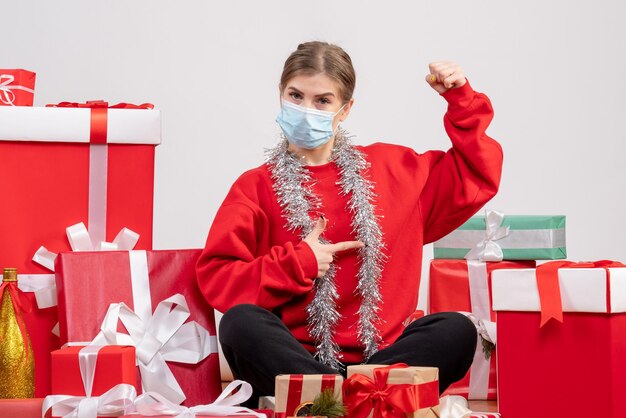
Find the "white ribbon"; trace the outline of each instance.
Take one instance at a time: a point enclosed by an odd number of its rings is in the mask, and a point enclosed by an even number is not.
[[[23,86],[15,85],[11,85],[14,81],[14,76],[9,74],[0,74],[0,101],[10,106],[14,106],[15,96],[12,90],[21,90],[26,91],[30,93],[34,93],[34,90]]]
[[[107,190],[108,178],[108,144],[90,144],[89,186],[88,217],[89,232],[91,233],[92,244],[95,249],[100,243],[105,241],[106,237]]]
[[[237,405],[249,399],[252,394],[252,388],[250,384],[239,380],[235,380],[228,385],[216,400],[212,404],[195,406],[190,408],[185,407],[174,404],[158,393],[152,392],[147,392],[137,398],[135,404],[138,413],[144,416],[166,415],[178,418],[194,418],[198,415],[222,416],[253,415],[260,418],[266,418],[266,415]],[[231,393],[239,387],[239,391],[234,394]]]
[[[467,315],[475,325],[480,336],[495,345],[497,337],[495,323],[491,321],[490,308],[490,299],[488,283],[488,274],[486,262],[471,260],[467,261],[470,296],[471,315]],[[487,399],[489,387],[490,360],[486,358],[483,352],[481,339],[479,338],[477,342],[477,346],[471,368],[468,397],[471,399]]]
[[[465,259],[471,260],[490,261],[502,261],[503,257],[503,251],[499,244],[495,242],[509,235],[509,226],[503,227],[502,224],[505,215],[501,212],[493,210],[487,210],[485,217],[486,228],[485,233],[485,238],[480,242],[466,254]]]
[[[79,351],[79,367],[86,397],[92,397],[93,382],[95,375],[98,354],[102,346],[91,345],[93,346],[87,346]]]
[[[56,284],[54,278],[54,274],[31,274],[27,275],[19,275],[18,285],[23,292],[35,292],[35,296],[37,301],[37,306],[41,309],[51,307],[57,305],[57,299]],[[94,251],[88,231],[83,223],[80,223],[66,228],[67,236],[71,247],[73,251]],[[136,244],[139,238],[138,234],[127,228],[123,228],[118,234],[112,243],[101,243],[98,250],[132,250]],[[57,254],[52,252],[41,246],[34,255],[32,260],[52,272],[56,271],[54,265]]]
[[[151,304],[146,251],[130,251],[131,275],[134,312],[125,303],[114,303],[110,305],[101,327],[101,331],[91,344],[100,345],[132,345],[136,347],[137,362],[139,366],[144,390],[157,392],[178,405],[187,398],[167,364],[168,361],[192,364],[197,364],[211,354],[217,352],[217,341],[215,336],[211,336],[207,330],[194,321],[185,323],[191,313],[183,295],[176,294],[160,302],[151,314]],[[129,334],[117,332],[118,320],[122,323]]]
[[[18,286],[21,291],[34,293],[37,305],[41,309],[51,307],[57,305],[57,297],[55,279],[55,274],[18,274]]]
[[[54,407],[55,411],[64,418],[97,418],[98,415],[117,416],[133,412],[135,409],[133,403],[136,397],[136,391],[133,385],[126,384],[120,384],[115,386],[100,396],[88,398],[80,396],[60,395],[49,395],[44,400],[42,408],[42,417],[44,417],[49,409]]]
[[[38,308],[41,309],[57,306],[57,290],[54,274],[20,274],[18,277],[18,287],[24,292],[34,292]],[[95,251],[88,231],[83,222],[66,228],[66,232],[72,251]],[[101,251],[116,250],[132,250],[136,244],[140,235],[127,228],[123,228],[111,243],[101,242],[97,249]],[[31,260],[54,273],[55,269],[54,265],[57,254],[50,251],[42,245],[36,252]],[[57,323],[52,330],[53,335],[59,336],[59,327]]]
[[[96,368],[98,353],[102,347],[93,345],[85,347],[79,351],[79,365],[85,396],[57,395],[50,395],[45,398],[42,408],[42,417],[44,417],[49,409],[53,408],[53,415],[60,415],[64,418],[95,418],[99,415],[119,415],[134,412],[135,408],[133,404],[136,397],[136,390],[132,385],[124,384],[117,385],[98,397],[92,397],[92,391]]]
[[[82,222],[66,228],[68,240],[73,251],[79,252],[82,251],[93,251],[132,250],[136,244],[140,235],[127,228],[122,228],[115,238],[112,242],[97,241],[94,246],[94,239],[86,227]]]
[[[468,407],[467,400],[461,396],[450,395],[440,398],[440,406],[439,418],[470,418],[472,411]]]

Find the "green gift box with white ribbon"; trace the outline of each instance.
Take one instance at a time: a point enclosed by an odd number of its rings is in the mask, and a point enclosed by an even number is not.
[[[486,211],[486,215],[473,217],[456,230],[434,243],[434,259],[471,259],[485,261],[520,260],[550,260],[566,258],[566,244],[565,215],[546,216],[505,215],[497,211]]]

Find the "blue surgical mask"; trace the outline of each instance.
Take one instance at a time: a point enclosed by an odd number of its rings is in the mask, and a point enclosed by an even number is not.
[[[280,126],[289,142],[303,149],[313,149],[321,146],[325,144],[331,139],[334,134],[332,126],[334,117],[342,110],[345,105],[336,112],[324,111],[305,107],[283,100],[282,102],[281,111],[276,119],[276,121]]]

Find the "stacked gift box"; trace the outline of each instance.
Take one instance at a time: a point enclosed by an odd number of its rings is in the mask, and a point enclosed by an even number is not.
[[[466,376],[447,390],[448,394],[459,395],[475,400],[495,400],[497,396],[496,362],[498,349],[496,342],[496,315],[492,306],[492,278],[495,271],[506,269],[527,269],[536,267],[536,260],[557,259],[566,257],[565,216],[508,216],[496,211],[487,211],[485,215],[473,217],[455,231],[434,243],[434,258],[431,262],[430,269],[429,301],[431,313],[449,311],[467,312],[479,330],[479,337],[473,363]]]
[[[152,233],[155,148],[161,140],[160,112],[149,104],[135,105],[123,103],[114,105],[101,101],[82,103],[65,102],[44,107],[32,107],[35,74],[24,70],[0,70],[0,153],[2,157],[0,185],[5,200],[0,210],[0,265],[17,267],[19,285],[33,309],[22,312],[32,343],[35,362],[35,398],[45,398],[44,409],[59,417],[88,404],[98,413],[119,415],[136,410],[135,397],[143,392],[156,394],[179,408],[209,404],[220,396],[221,389],[213,312],[199,291],[194,267],[201,250],[152,251]],[[0,410],[19,407],[13,402],[0,404]],[[24,408],[32,408],[32,402],[24,402]]]
[[[446,310],[468,311],[481,336],[471,369],[465,379],[451,386],[448,392],[476,399],[498,399],[498,410],[507,418],[527,417],[531,410],[534,417],[572,416],[625,416],[626,399],[623,395],[626,383],[626,265],[608,260],[585,262],[559,261],[565,258],[565,217],[530,217],[508,216],[488,211],[486,216],[474,218],[445,238],[435,243],[435,259],[431,261],[430,292],[431,313]],[[496,343],[497,334],[497,343],[488,359],[485,341]]]

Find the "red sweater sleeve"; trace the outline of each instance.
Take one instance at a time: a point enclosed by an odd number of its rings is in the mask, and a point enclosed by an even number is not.
[[[486,130],[493,117],[493,109],[489,100],[484,94],[476,93],[467,82],[462,87],[449,90],[441,95],[448,103],[448,110],[444,117],[444,125],[452,143],[452,148],[446,152],[440,151],[430,151],[424,154],[428,164],[423,165],[427,170],[428,179],[421,194],[419,203],[424,225],[424,243],[432,242],[446,235],[459,226],[475,213],[496,194],[500,182],[503,157],[501,146],[486,134]]]
[[[223,312],[236,304],[251,303],[268,309],[272,309],[288,301],[295,295],[303,294],[311,290],[313,282],[312,278],[317,275],[317,262],[311,249],[304,241],[295,245],[291,242],[263,249],[263,234],[267,226],[267,219],[259,208],[251,207],[249,203],[225,203],[219,209],[209,232],[205,248],[198,261],[196,269],[200,288],[208,302],[216,309]]]

